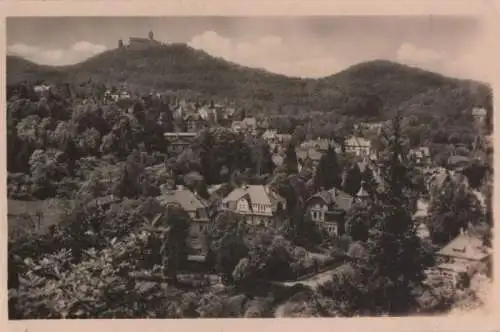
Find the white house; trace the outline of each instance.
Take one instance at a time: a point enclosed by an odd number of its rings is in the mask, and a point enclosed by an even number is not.
[[[353,136],[346,140],[345,143],[346,152],[350,152],[355,154],[357,156],[370,156],[371,154],[371,142],[363,137],[359,137]]]
[[[434,272],[435,273],[449,281],[455,283],[459,280],[460,274],[465,273],[471,276],[486,265],[491,258],[491,249],[485,246],[482,239],[478,236],[467,231],[462,230],[460,234],[448,244],[436,253],[438,265],[435,267]]]
[[[273,192],[269,186],[261,185],[244,185],[239,188],[236,188],[223,199],[221,208],[231,210],[239,214],[244,216],[248,224],[258,226],[263,225],[268,226],[277,212],[284,209],[286,203],[285,199]]]

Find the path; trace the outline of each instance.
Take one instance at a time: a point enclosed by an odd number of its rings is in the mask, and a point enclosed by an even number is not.
[[[337,268],[330,269],[326,271],[319,273],[308,278],[303,280],[295,281],[282,282],[279,284],[281,284],[288,287],[293,287],[293,286],[301,284],[305,286],[309,287],[314,290],[316,290],[318,286],[332,279],[332,272],[333,272],[340,267],[335,267]]]
[[[284,286],[291,287],[298,285],[302,285],[306,286],[310,288],[315,292],[319,286],[332,279],[333,272],[338,271],[348,265],[343,264],[336,267],[312,276],[306,279],[298,281],[280,282],[279,284]],[[288,300],[285,300],[276,307],[274,314],[275,318],[281,318],[285,317],[285,312],[286,304],[288,304]]]

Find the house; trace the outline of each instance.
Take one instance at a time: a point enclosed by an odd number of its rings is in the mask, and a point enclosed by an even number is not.
[[[193,143],[197,136],[197,133],[191,132],[168,132],[164,134],[164,136],[168,145],[168,152],[172,154],[176,154],[181,152]]]
[[[430,150],[428,147],[419,147],[417,148],[411,149],[409,152],[409,156],[414,159],[418,166],[427,166],[429,165],[431,161]]]
[[[267,142],[269,143],[274,141],[276,138],[278,134],[277,130],[272,130],[268,129],[263,133],[261,137]]]
[[[269,122],[267,118],[264,118],[258,121],[258,128],[262,129],[267,130],[270,126]]]
[[[286,134],[278,134],[276,130],[266,130],[262,135],[261,137],[266,141],[269,146],[271,151],[280,153],[284,150],[286,145],[291,141],[292,137],[292,135]]]
[[[424,240],[429,238],[431,234],[430,235],[430,231],[426,224],[423,222],[419,222],[416,229],[416,234],[420,239]]]
[[[305,149],[313,149],[319,152],[326,152],[329,148],[330,146],[334,146],[336,150],[337,153],[341,152],[340,146],[334,141],[330,139],[316,138],[318,139],[313,140],[309,140],[304,142],[300,144],[300,148]]]
[[[357,164],[361,172],[362,173],[366,172],[368,168],[371,172],[372,177],[376,186],[376,190],[382,191],[385,189],[386,183],[382,176],[381,171],[381,170],[377,165],[377,164],[370,159],[368,158],[363,158],[362,160],[357,162]],[[366,185],[363,181],[362,183],[362,187],[365,191],[366,189]]]
[[[435,266],[434,272],[440,276],[455,284],[459,281],[460,275],[464,273],[471,276],[480,269],[489,264],[491,257],[491,249],[485,246],[482,239],[468,230],[467,231],[461,230],[460,234],[448,244],[436,253],[438,265]]]
[[[354,197],[338,189],[334,188],[334,189],[322,191],[312,196],[306,203],[306,215],[309,215],[312,221],[316,223],[327,231],[331,236],[341,236],[345,231],[345,215],[351,208],[354,202]]]
[[[162,43],[154,39],[154,35],[152,31],[150,31],[148,35],[148,38],[138,37],[129,37],[129,45],[127,45],[127,48],[137,50],[148,48],[152,46],[157,46],[162,44]]]
[[[275,215],[286,208],[286,200],[271,190],[270,186],[264,185],[244,185],[235,189],[222,199],[221,208],[233,211],[243,216],[248,224],[255,226],[269,226],[273,220]]]
[[[299,172],[302,166],[310,165],[314,170],[316,168],[323,154],[320,152],[312,148],[307,149],[297,148],[296,147],[296,152],[297,158],[299,165]]]
[[[371,154],[371,142],[363,137],[358,137],[355,136],[351,137],[344,142],[345,146],[346,152],[354,153],[357,156],[370,156]]]
[[[477,107],[472,109],[472,115],[474,118],[475,123],[476,127],[477,128],[481,130],[482,129],[485,127],[486,117],[487,117],[487,113],[486,109]]]
[[[257,120],[253,117],[245,117],[241,122],[246,129],[250,131],[255,132],[257,128]]]
[[[203,234],[209,223],[209,218],[208,203],[196,194],[182,186],[178,186],[177,188],[172,190],[166,189],[157,198],[161,205],[165,206],[169,204],[178,204],[188,213],[192,220],[191,226],[189,232],[189,238],[188,240],[192,249],[199,251],[203,249],[203,240],[204,236]]]
[[[232,130],[238,133],[245,133],[255,135],[257,134],[257,122],[255,118],[251,117],[247,117],[240,121],[233,121],[232,125],[231,126]]]
[[[201,115],[197,113],[188,113],[184,118],[185,123],[187,132],[192,133],[196,133],[201,130],[207,127],[207,121],[203,119]]]
[[[430,231],[426,223],[428,216],[429,203],[421,199],[417,200],[417,211],[413,214],[412,219],[417,225],[416,229],[416,233],[419,238],[423,240],[430,238]]]
[[[43,96],[48,97],[52,88],[52,86],[43,84],[41,84],[33,87],[33,89],[34,93],[41,97]]]
[[[368,198],[369,198],[370,195],[369,194],[365,189],[363,185],[363,183],[360,187],[360,188],[356,194],[356,198],[358,201],[362,201]]]
[[[276,136],[276,140],[278,144],[284,145],[289,143],[292,139],[292,135],[288,134],[277,134]]]
[[[426,185],[431,199],[439,196],[446,185],[451,182],[457,184],[466,188],[470,188],[469,182],[467,176],[462,173],[458,171],[452,171],[442,168],[437,168],[433,170],[427,176]]]

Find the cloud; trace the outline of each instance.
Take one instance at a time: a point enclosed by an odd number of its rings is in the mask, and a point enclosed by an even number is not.
[[[74,44],[71,49],[76,52],[85,53],[94,55],[105,51],[106,50],[106,46],[92,43],[87,41],[81,41]]]
[[[442,63],[445,58],[443,54],[437,51],[431,49],[421,48],[414,45],[410,43],[403,43],[399,48],[396,55],[396,59],[400,62],[408,65],[417,66],[427,69],[434,69]]]
[[[84,60],[91,56],[95,55],[104,51],[107,49],[105,45],[96,44],[86,41],[80,41],[66,49],[46,49],[38,46],[34,46],[20,43],[7,46],[7,52],[13,55],[17,55],[40,64],[49,65],[64,65],[76,63]]]
[[[397,51],[396,60],[402,63],[413,66],[417,66],[423,69],[435,71],[448,76],[465,79],[470,79],[488,81],[491,79],[491,72],[489,68],[483,64],[488,63],[488,53],[483,51],[484,47],[476,41],[468,45],[467,52],[463,52],[453,56],[440,52],[431,49],[421,48],[409,43],[402,44]]]
[[[221,57],[227,60],[246,66],[265,69],[277,73],[292,76],[319,77],[327,75],[339,70],[338,62],[332,57],[312,56],[307,52],[300,52],[306,54],[309,58],[300,58],[295,45],[287,44],[279,36],[267,35],[251,40],[239,41],[235,41],[220,35],[214,31],[206,31],[192,38],[188,44],[192,47],[197,49],[201,49],[214,56]]]

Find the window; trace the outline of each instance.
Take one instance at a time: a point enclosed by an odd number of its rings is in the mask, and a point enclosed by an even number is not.
[[[311,217],[315,222],[317,220],[316,213],[315,211],[311,211]]]

